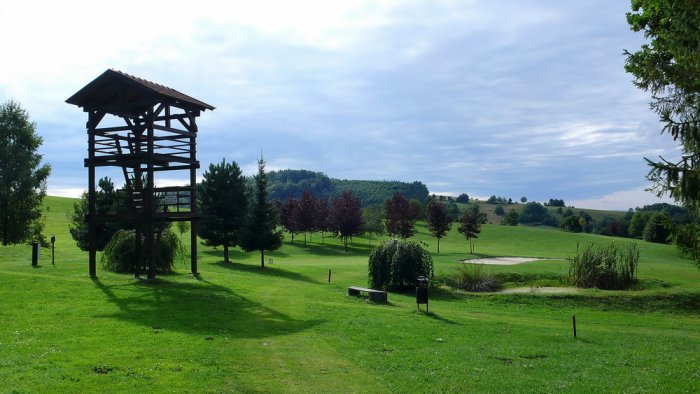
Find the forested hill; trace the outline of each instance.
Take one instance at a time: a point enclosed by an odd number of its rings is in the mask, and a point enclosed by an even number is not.
[[[380,205],[395,192],[401,192],[407,199],[416,199],[423,203],[427,200],[429,193],[427,188],[423,183],[416,181],[411,183],[394,181],[346,180],[330,178],[323,173],[304,170],[289,170],[272,171],[268,173],[268,187],[270,198],[285,201],[290,197],[299,198],[306,189],[318,197],[325,196],[331,198],[349,189],[361,199],[363,206],[373,206]]]
[[[374,206],[383,204],[386,199],[390,197],[396,192],[401,192],[408,200],[415,199],[422,203],[421,204],[425,203],[429,196],[429,192],[427,188],[422,182],[416,181],[411,183],[395,181],[348,180],[332,179],[332,183],[337,191],[340,193],[345,190],[351,190],[361,198],[363,206]]]

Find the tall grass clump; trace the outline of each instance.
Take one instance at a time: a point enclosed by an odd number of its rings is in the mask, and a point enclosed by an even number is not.
[[[620,245],[616,243],[611,243],[602,247],[596,248],[592,242],[580,249],[578,244],[574,256],[570,257],[569,276],[576,287],[585,288],[614,289],[625,289],[635,282],[640,253],[637,243],[630,243],[626,245]]]
[[[423,276],[431,278],[433,274],[433,262],[430,254],[426,251],[417,242],[394,239],[379,244],[369,257],[369,266],[368,281],[370,286],[375,289],[392,290],[398,290],[409,287],[414,286],[418,277]]]
[[[136,238],[134,230],[119,230],[112,237],[105,247],[102,256],[101,263],[104,269],[114,272],[121,273],[134,272],[134,263],[136,260]],[[184,252],[179,239],[171,230],[167,229],[155,235],[154,241],[156,269],[157,273],[169,273],[174,271],[174,261],[177,254]],[[145,247],[145,238],[143,234],[140,240],[142,247],[142,257],[138,267],[142,273],[147,270],[147,253]]]
[[[448,286],[471,292],[492,292],[500,290],[503,287],[501,281],[496,277],[483,271],[484,264],[470,264],[466,263],[458,267],[454,275],[447,277],[445,282]]]

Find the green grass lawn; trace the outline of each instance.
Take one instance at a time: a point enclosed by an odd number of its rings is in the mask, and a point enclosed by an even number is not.
[[[413,293],[390,293],[388,305],[374,304],[344,295],[349,285],[367,285],[368,239],[356,238],[347,254],[338,240],[315,234],[306,247],[298,239],[270,255],[273,263],[260,270],[259,255],[232,250],[233,264],[222,263],[222,251],[200,246],[200,279],[188,275],[188,257],[177,263],[178,272],[150,283],[99,269],[96,281],[88,278],[87,253],[77,250],[67,230],[67,216],[73,200],[49,197],[45,234],[56,234],[56,265],[52,266],[50,251],[43,249],[39,267],[31,268],[31,249],[24,244],[0,248],[0,392],[572,392],[700,392],[700,270],[669,246],[639,242],[642,254],[638,285],[631,291],[586,290],[573,294],[471,294],[437,288],[431,291],[430,315],[417,312]],[[435,253],[436,243],[420,223],[416,237],[433,253],[437,277],[452,273],[466,257],[493,256],[528,256],[554,259],[513,266],[489,266],[489,271],[507,273],[524,278],[511,286],[535,284],[555,285],[568,271],[567,256],[574,252],[577,242],[611,242],[612,238],[535,228],[484,225],[474,256],[468,254],[468,244],[454,229],[441,243],[441,254]],[[571,316],[576,314],[579,338],[572,338]]]

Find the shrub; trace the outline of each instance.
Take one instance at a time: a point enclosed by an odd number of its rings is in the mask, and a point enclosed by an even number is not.
[[[394,239],[382,243],[370,254],[368,280],[370,287],[376,289],[395,290],[415,286],[418,276],[433,277],[433,264],[431,256],[417,242]]]
[[[500,290],[502,286],[501,282],[494,276],[483,272],[484,264],[469,264],[465,263],[458,268],[454,276],[448,277],[446,282],[449,286],[472,292],[491,292]]]
[[[596,249],[592,243],[588,243],[581,251],[578,246],[575,255],[570,258],[569,276],[573,281],[574,285],[582,288],[623,289],[635,282],[640,254],[639,249],[635,243],[629,243],[626,247],[613,243]]]
[[[114,234],[105,247],[101,262],[103,269],[119,273],[133,272],[136,255],[135,230],[120,230]],[[165,230],[156,235],[154,242],[155,252],[156,271],[159,273],[166,273],[173,272],[174,262],[176,255],[182,252],[182,247],[179,239],[171,230]],[[140,263],[140,270],[143,272],[147,270],[147,253],[145,247],[145,240],[142,235],[142,260]]]
[[[531,202],[524,205],[519,217],[519,222],[523,224],[548,226],[557,227],[559,226],[558,220],[542,205],[536,202]]]

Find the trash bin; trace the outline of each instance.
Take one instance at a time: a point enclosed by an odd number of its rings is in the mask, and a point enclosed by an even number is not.
[[[426,313],[428,312],[429,290],[429,278],[422,276],[417,278],[416,294],[416,298],[417,308],[418,308],[420,304],[426,304]]]
[[[32,266],[37,266],[39,257],[40,246],[38,242],[33,242],[31,243],[32,247]]]

